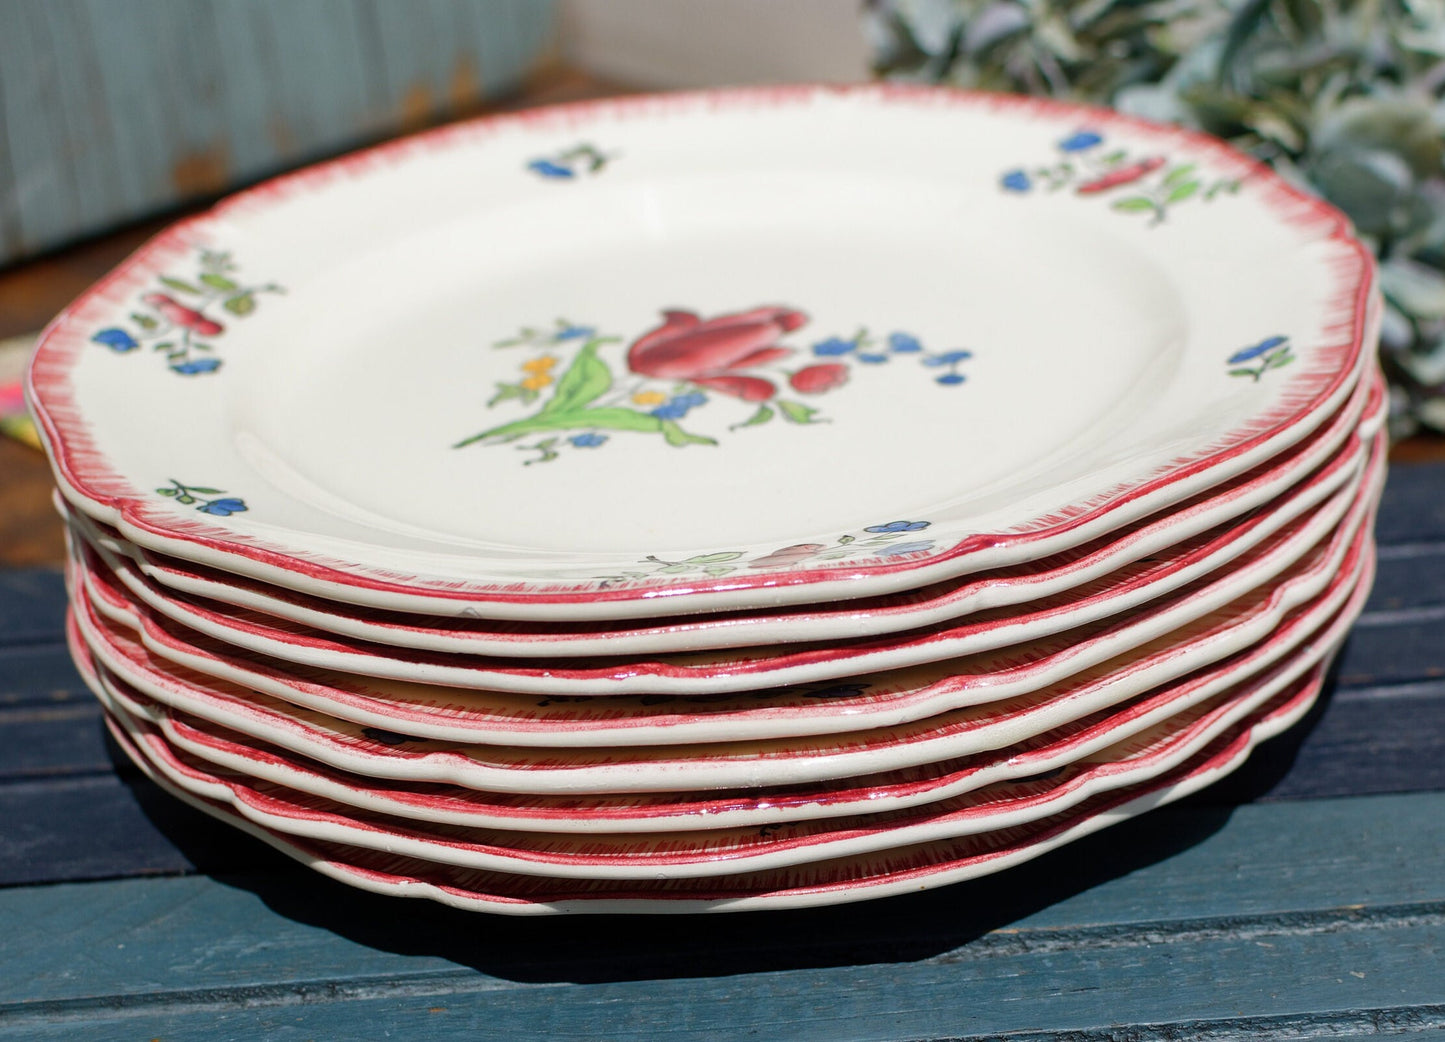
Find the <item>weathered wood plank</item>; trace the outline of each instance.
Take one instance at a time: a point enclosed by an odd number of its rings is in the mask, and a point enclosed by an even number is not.
[[[57,882],[202,871],[243,870],[260,865],[280,866],[280,857],[237,834],[235,830],[180,804],[125,767],[119,776],[107,767],[103,773],[0,783],[0,888],[49,881]]]
[[[1290,800],[1414,791],[1445,791],[1445,681],[1382,688],[1336,690],[1316,716],[1280,738],[1247,763],[1238,774],[1195,798],[1215,804],[1230,804],[1250,800]]]
[[[57,643],[64,640],[63,628],[66,599],[63,578],[57,569],[0,569],[0,646],[48,643]]]
[[[131,218],[215,193],[295,164],[464,111],[517,86],[548,40],[553,12],[552,0],[416,0],[402,5],[378,0],[250,0],[246,3],[195,4],[182,0],[48,0],[44,3],[0,2],[0,263]]]
[[[75,704],[92,700],[92,696],[79,677],[63,644],[47,643],[7,647],[0,644],[0,709],[14,706]]]
[[[1246,921],[1287,931],[1307,920],[1322,930],[1328,917],[1363,928],[1374,911],[1396,919],[1445,904],[1445,878],[1437,869],[1445,843],[1445,795],[1429,794],[1244,807],[1227,814],[1172,808],[1089,839],[1007,874],[916,897],[816,911],[707,918],[630,918],[523,920],[468,915],[424,902],[405,902],[405,927],[388,916],[401,902],[355,891],[300,870],[290,882],[267,876],[122,881],[0,891],[0,916],[61,936],[126,936],[124,950],[87,942],[84,971],[67,972],[27,956],[24,933],[0,935],[0,1009],[20,1001],[65,1000],[118,989],[149,988],[136,973],[161,964],[168,945],[184,956],[173,986],[191,990],[262,982],[278,965],[301,964],[325,978],[468,966],[507,980],[539,982],[562,977],[580,981],[714,975],[738,957],[754,958],[759,969],[852,962],[912,962],[951,954],[954,961],[1042,947],[1104,948],[1128,943],[1118,927],[1212,935]],[[213,922],[226,922],[226,943],[218,947]]]
[[[1381,544],[1389,546],[1427,542],[1438,542],[1445,537],[1445,464],[1399,465],[1391,468],[1387,482],[1385,497],[1377,522],[1377,538]]]
[[[127,881],[0,892],[0,918],[16,927],[0,935],[0,1037],[338,1037],[367,1024],[366,1037],[449,1037],[906,1039],[1072,1032],[1102,1038],[1124,1011],[1140,1037],[1241,1038],[1292,1025],[1320,1035],[1445,1026],[1445,875],[1445,794],[1247,806],[1225,818],[1196,809],[1167,811],[1106,833],[1001,877],[925,895],[848,908],[700,921],[687,919],[509,921],[475,917],[420,903],[404,906],[307,876]],[[25,940],[38,935],[53,939],[38,953]]]
[[[109,772],[113,767],[101,732],[96,728],[101,719],[96,706],[77,700],[67,704],[0,707],[0,783],[79,774]]]

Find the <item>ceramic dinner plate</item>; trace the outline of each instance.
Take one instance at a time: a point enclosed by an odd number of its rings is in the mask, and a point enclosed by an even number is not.
[[[576,835],[518,832],[405,822],[364,812],[216,768],[203,760],[172,748],[156,729],[112,706],[112,716],[145,751],[153,766],[174,784],[194,794],[227,803],[247,820],[287,835],[393,853],[459,867],[557,878],[648,880],[703,877],[772,870],[1018,826],[1065,811],[1095,794],[1144,782],[1182,764],[1268,704],[1318,688],[1323,674],[1310,669],[1302,680],[1269,697],[1222,697],[1112,745],[1093,757],[1059,769],[1056,775],[997,784],[962,796],[901,813],[872,814],[772,828],[748,828],[653,835],[623,834]]]
[[[375,778],[453,784],[485,791],[548,794],[591,792],[682,791],[788,785],[902,769],[1007,746],[1131,698],[1242,651],[1281,655],[1324,621],[1308,617],[1308,607],[1329,591],[1352,590],[1366,566],[1373,490],[1352,511],[1349,520],[1275,583],[1244,595],[1201,622],[1055,684],[1025,687],[1023,692],[905,725],[848,732],[841,735],[755,741],[721,741],[710,745],[537,750],[408,739],[406,735],[364,728],[153,660],[119,623],[102,623],[85,597],[74,602],[81,635],[104,669],[155,700],[340,769]]]
[[[1292,725],[1308,711],[1317,694],[1317,684],[1307,684],[1267,707],[1256,719],[1222,736],[1188,763],[1149,781],[1089,798],[1071,809],[1025,825],[946,840],[904,846],[869,855],[818,862],[789,869],[710,878],[653,880],[646,882],[588,879],[562,880],[448,866],[403,855],[294,837],[252,823],[223,803],[225,786],[216,786],[214,799],[189,793],[161,773],[119,725],[111,726],[118,742],[146,773],[171,794],[248,832],[331,877],[374,892],[427,898],[464,909],[517,915],[567,912],[678,913],[792,908],[852,902],[929,889],[1005,869],[1128,818],[1186,796],[1222,778],[1240,765],[1254,746]]]
[[[1370,256],[1337,213],[1216,141],[1100,110],[930,88],[870,86],[746,90],[608,101],[462,124],[275,180],[170,229],[79,299],[46,330],[28,376],[30,399],[66,500],[145,549],[313,595],[392,610],[544,620],[642,618],[877,596],[1045,557],[1081,545],[1227,482],[1302,442],[1342,405],[1362,374],[1380,315]]]
[[[408,616],[321,599],[161,555],[121,540],[115,531],[74,511],[65,512],[90,538],[127,557],[148,578],[170,590],[254,610],[341,637],[421,650],[507,657],[636,655],[844,638],[854,640],[937,624],[986,609],[1007,607],[1054,595],[1170,548],[1259,507],[1275,503],[1297,482],[1335,455],[1356,430],[1367,440],[1381,423],[1385,393],[1382,378],[1374,375],[1363,381],[1336,415],[1297,447],[1218,488],[1103,537],[1033,563],[988,572],[893,595],[767,612],[737,612],[667,618],[622,628],[615,622],[538,622]]]
[[[1327,468],[1324,476],[1277,509],[1259,508],[1232,529],[1208,532],[1169,552],[1139,561],[1073,589],[1023,606],[986,610],[958,622],[867,640],[753,648],[636,658],[601,658],[563,661],[499,659],[383,647],[336,637],[252,611],[168,593],[99,542],[86,542],[80,551],[90,559],[87,572],[112,574],[135,601],[193,630],[273,660],[392,679],[471,689],[549,696],[707,695],[822,682],[945,661],[1029,643],[1040,648],[1063,641],[1075,663],[1128,649],[1129,644],[1189,622],[1237,595],[1239,591],[1268,581],[1338,520],[1350,497],[1336,497],[1324,510],[1299,514],[1349,475],[1347,467]],[[1122,633],[1111,619],[1147,605],[1151,608]],[[1096,623],[1109,628],[1110,638],[1090,641],[1083,632]]]
[[[699,699],[674,696],[559,698],[460,690],[421,684],[372,680],[334,671],[292,668],[193,634],[134,603],[126,589],[107,579],[103,567],[86,568],[83,581],[99,613],[138,635],[149,657],[197,671],[212,678],[358,724],[444,741],[525,746],[595,747],[717,741],[720,733],[736,739],[782,737],[901,724],[976,702],[994,700],[1108,660],[1171,629],[1174,620],[1194,621],[1236,598],[1242,589],[1288,564],[1326,534],[1377,475],[1360,473],[1357,459],[1336,461],[1349,476],[1342,487],[1329,492],[1335,480],[1329,468],[1314,476],[1324,492],[1305,488],[1244,524],[1247,536],[1259,525],[1282,526],[1241,569],[1189,587],[1172,600],[1152,606],[1157,614],[1106,621],[1031,644],[1036,661],[1028,665],[1013,647],[929,666],[856,677],[837,683]],[[1232,530],[1210,542],[1225,546]]]
[[[870,818],[947,801],[969,809],[962,817],[975,822],[983,815],[993,828],[1012,823],[994,819],[1007,811],[1000,793],[1012,792],[1029,807],[1048,806],[1051,791],[1063,798],[1085,786],[1084,772],[1100,772],[1117,781],[1116,768],[1103,766],[1124,758],[1119,743],[1145,741],[1140,734],[1161,728],[1182,734],[1185,719],[1235,719],[1278,694],[1320,663],[1345,636],[1368,594],[1368,572],[1356,587],[1333,592],[1311,619],[1345,599],[1332,617],[1270,666],[1268,656],[1240,655],[1225,669],[1203,671],[1118,707],[1112,707],[1008,747],[1007,755],[988,753],[901,771],[804,787],[748,791],[579,797],[511,796],[440,786],[405,786],[335,771],[160,704],[119,683],[104,680],[71,625],[76,660],[96,694],[112,713],[144,724],[156,741],[226,772],[258,778],[263,788],[308,794],[332,808],[355,808],[367,815],[476,829],[557,833],[695,833],[700,829],[748,829],[747,835],[769,838],[788,823],[808,822],[862,815]]]

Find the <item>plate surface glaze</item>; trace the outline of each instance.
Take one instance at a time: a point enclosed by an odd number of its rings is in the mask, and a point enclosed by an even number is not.
[[[327,600],[194,565],[145,550],[116,537],[115,531],[59,504],[62,511],[87,538],[130,560],[147,577],[170,591],[220,601],[345,638],[420,650],[514,657],[657,654],[816,640],[857,640],[936,624],[985,610],[1020,605],[1078,587],[1142,559],[1161,554],[1210,529],[1262,507],[1278,509],[1286,497],[1295,498],[1301,479],[1329,461],[1333,467],[1354,433],[1367,442],[1383,422],[1386,391],[1382,377],[1366,379],[1337,413],[1300,445],[1225,484],[1125,528],[1035,562],[988,571],[879,598],[854,599],[823,605],[799,605],[777,611],[715,613],[632,621],[553,622],[403,615]]]
[[[29,377],[32,400],[68,501],[142,547],[324,597],[398,610],[515,618],[636,618],[873,596],[1042,557],[1083,543],[1244,473],[1309,435],[1354,387],[1376,319],[1372,262],[1336,213],[1212,140],[1091,109],[929,88],[759,89],[626,99],[465,123],[268,182],[164,233],[61,315],[46,332]]]

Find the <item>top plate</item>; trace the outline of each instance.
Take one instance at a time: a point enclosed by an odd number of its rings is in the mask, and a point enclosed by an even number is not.
[[[142,546],[317,595],[395,610],[554,619],[633,618],[879,595],[1063,550],[1198,493],[1290,447],[1326,418],[1355,385],[1377,317],[1371,259],[1336,212],[1211,139],[1098,110],[926,87],[754,89],[634,98],[555,108],[453,126],[275,180],[169,229],[51,323],[29,372],[31,398],[66,498]]]

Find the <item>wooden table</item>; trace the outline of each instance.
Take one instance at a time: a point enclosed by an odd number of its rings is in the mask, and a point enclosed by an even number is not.
[[[740,916],[508,920],[363,894],[324,879],[166,797],[138,775],[105,739],[98,708],[82,687],[63,647],[57,525],[48,509],[43,462],[9,443],[0,446],[0,541],[10,568],[0,570],[0,1039],[442,1039],[1061,1039],[1359,1038],[1390,1033],[1445,1040],[1445,463],[1397,463],[1379,522],[1380,579],[1321,705],[1304,725],[1266,745],[1225,785],[999,876],[926,894],[834,909]],[[90,278],[65,274],[71,259],[0,276],[0,337],[41,319]],[[1402,455],[1435,454],[1417,443]]]
[[[1305,725],[1261,748],[1237,776],[1196,798],[1083,841],[1001,876],[921,895],[835,909],[716,917],[509,920],[363,894],[324,879],[160,794],[105,741],[97,706],[81,686],[60,640],[64,590],[52,569],[10,569],[0,579],[0,1039],[601,1039],[1196,1039],[1358,1037],[1395,1030],[1445,1040],[1445,465],[1396,466],[1380,520],[1381,578],[1338,666],[1329,696]]]

